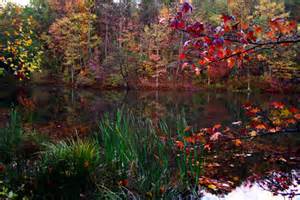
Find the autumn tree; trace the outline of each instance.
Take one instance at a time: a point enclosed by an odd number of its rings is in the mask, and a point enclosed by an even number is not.
[[[92,24],[93,20],[95,20],[95,16],[89,14],[89,13],[84,12],[82,13],[73,13],[68,16],[58,19],[50,26],[48,40],[49,48],[53,50],[54,54],[58,56],[62,56],[64,61],[62,70],[69,76],[73,85],[76,81],[76,75],[85,73],[87,69],[90,58],[92,58],[93,54],[96,50],[99,44],[100,39],[94,31]]]
[[[40,70],[41,56],[42,55],[41,46],[37,35],[34,31],[36,21],[34,20],[32,16],[24,16],[24,9],[14,4],[8,3],[2,8],[0,8],[0,68],[0,74],[8,73],[12,73],[20,79],[29,78],[32,72]]]

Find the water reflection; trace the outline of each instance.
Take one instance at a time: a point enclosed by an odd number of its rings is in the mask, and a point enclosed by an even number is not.
[[[261,188],[258,184],[254,184],[252,187],[244,186],[239,187],[237,188],[226,196],[224,197],[217,196],[213,194],[205,192],[204,195],[203,200],[283,200],[290,199],[285,196],[279,195],[275,195],[272,193]],[[300,196],[297,196],[292,199],[296,200],[300,200]],[[300,186],[297,187],[298,191],[300,190]]]
[[[26,127],[56,138],[68,137],[72,134],[88,134],[97,128],[97,124],[105,112],[115,113],[118,108],[125,108],[139,118],[150,118],[155,125],[161,119],[165,119],[170,127],[174,126],[177,116],[184,115],[189,124],[195,128],[210,127],[218,123],[227,125],[234,121],[244,121],[246,117],[241,107],[246,102],[257,104],[266,109],[271,101],[281,101],[289,105],[299,106],[300,101],[299,96],[289,96],[281,95],[259,94],[216,93],[149,91],[145,92],[137,91],[109,91],[75,90],[65,88],[45,87],[33,87],[31,88],[19,88],[13,91],[1,91],[0,98],[1,121],[3,122],[11,105],[20,105],[24,122]],[[278,183],[280,179],[272,179],[272,171],[281,174],[290,174],[299,168],[300,139],[298,133],[287,135],[274,135],[256,139],[239,148],[235,148],[225,145],[216,148],[205,160],[205,172],[204,176],[231,186],[223,191],[214,191],[204,192],[204,199],[281,199],[285,197],[276,194],[282,193],[281,189],[288,190]],[[290,186],[292,182],[296,182],[296,188],[299,192],[299,173],[297,173],[285,183]]]
[[[246,94],[228,93],[213,93],[191,92],[175,92],[157,91],[144,92],[132,91],[128,92],[124,91],[106,91],[80,90],[73,90],[64,88],[46,87],[35,87],[31,88],[23,88],[12,91],[2,91],[0,98],[1,102],[0,107],[6,108],[13,104],[20,104],[20,96],[24,96],[31,99],[35,104],[37,108],[32,116],[35,123],[62,122],[72,124],[82,123],[91,125],[97,122],[104,112],[114,113],[119,108],[123,107],[129,110],[139,117],[148,118],[152,118],[154,121],[163,118],[168,119],[171,123],[174,118],[184,112],[188,122],[192,125],[199,127],[208,127],[218,123],[230,123],[233,121],[244,120],[244,116],[241,108],[242,104],[248,101],[259,104],[262,108],[268,106],[270,101],[282,101],[288,104],[298,105],[300,101],[298,96],[271,95],[269,94],[251,94],[250,96]]]

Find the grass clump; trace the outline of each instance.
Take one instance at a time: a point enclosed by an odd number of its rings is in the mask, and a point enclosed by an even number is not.
[[[42,153],[41,165],[53,176],[53,174],[60,176],[67,177],[76,177],[81,178],[82,176],[89,175],[94,172],[99,164],[100,158],[99,160],[100,153],[98,147],[95,142],[89,140],[75,139],[70,139],[65,141],[60,141],[57,143],[50,143],[45,145],[45,149]]]
[[[56,143],[49,143],[45,145],[45,150],[41,154],[41,159],[40,163],[41,173],[39,180],[43,188],[39,189],[42,193],[45,191],[49,192],[53,191],[52,195],[58,195],[64,194],[69,195],[65,198],[72,198],[71,195],[76,199],[80,197],[80,193],[85,193],[85,191],[90,190],[93,186],[93,177],[96,170],[100,163],[100,154],[98,146],[94,141],[89,140],[85,140],[77,138],[73,138],[65,141],[60,141]]]
[[[15,109],[12,109],[10,113],[10,120],[7,126],[7,127],[0,129],[0,158],[3,162],[7,162],[11,160],[15,157],[15,153],[19,147],[22,142],[23,138],[23,130],[21,127],[20,117]]]

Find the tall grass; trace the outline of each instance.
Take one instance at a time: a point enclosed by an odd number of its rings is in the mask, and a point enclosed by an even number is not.
[[[121,170],[121,175],[125,180],[129,178],[137,191],[144,193],[151,191],[157,192],[162,185],[166,183],[169,175],[168,167],[169,163],[169,158],[168,147],[164,144],[162,142],[158,136],[155,129],[150,120],[145,120],[139,119],[128,113],[124,114],[120,109],[116,114],[115,119],[105,115],[99,125],[100,129],[100,132],[98,136],[99,142],[103,148],[105,161],[110,168]]]
[[[130,180],[130,186],[137,196],[144,198],[151,196],[153,198],[161,198],[164,196],[173,196],[169,193],[178,193],[178,190],[174,188],[173,181],[179,176],[178,181],[184,181],[191,177],[191,172],[194,179],[192,182],[196,183],[201,173],[201,164],[202,160],[201,147],[197,148],[193,151],[193,155],[187,155],[185,151],[181,152],[179,158],[176,159],[176,148],[174,142],[173,137],[183,139],[185,135],[184,131],[186,124],[185,119],[178,119],[176,126],[178,131],[173,134],[165,122],[161,121],[158,126],[154,126],[149,119],[141,119],[136,117],[128,112],[124,112],[124,110],[119,110],[114,118],[106,114],[99,124],[100,132],[97,136],[99,143],[103,149],[103,157],[108,168],[119,172],[119,176]],[[195,163],[190,161],[186,163],[188,156],[194,159]]]
[[[16,151],[21,143],[23,138],[23,131],[21,127],[20,116],[19,118],[18,112],[14,109],[12,109],[10,113],[10,118],[9,122],[5,128],[0,129],[0,159],[5,162],[9,161],[9,160],[13,159],[14,156]]]

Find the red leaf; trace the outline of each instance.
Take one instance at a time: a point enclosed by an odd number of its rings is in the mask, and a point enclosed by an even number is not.
[[[186,57],[187,56],[183,53],[181,53],[180,55],[179,53],[179,58],[180,60],[184,60]]]
[[[185,27],[185,23],[183,21],[179,21],[177,25],[177,28],[182,29],[186,28]]]
[[[213,126],[213,130],[215,130],[220,129],[222,125],[220,124],[216,124]]]
[[[229,21],[233,20],[233,17],[228,15],[224,15],[224,13],[221,18],[225,24],[226,23]]]
[[[254,127],[259,130],[263,130],[267,129],[267,125],[263,123],[259,124]]]
[[[249,33],[248,31],[246,38],[247,36],[247,39],[252,41],[256,41],[256,36],[255,38],[254,33],[255,32],[251,31]]]
[[[217,55],[219,58],[223,58],[224,57],[224,53],[223,49],[219,49],[221,50],[218,50]]]
[[[257,34],[261,34],[262,30],[263,29],[259,26],[254,26],[254,32]]]
[[[119,181],[119,185],[124,186],[126,187],[128,184],[128,179],[124,179],[124,180]]]
[[[184,146],[184,143],[181,141],[176,141],[176,146],[181,150],[183,150]]]

